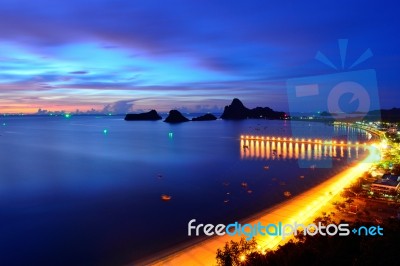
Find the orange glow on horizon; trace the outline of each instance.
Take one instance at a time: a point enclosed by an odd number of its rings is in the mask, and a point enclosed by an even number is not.
[[[9,104],[5,106],[0,106],[0,113],[3,114],[17,114],[21,113],[26,114],[34,114],[38,112],[38,109],[46,110],[50,112],[62,111],[69,112],[75,112],[78,108],[80,112],[85,112],[94,109],[99,111],[103,110],[104,106],[105,105],[77,105],[79,106],[73,105],[62,105],[56,106],[52,105],[44,106],[31,106],[24,104]]]

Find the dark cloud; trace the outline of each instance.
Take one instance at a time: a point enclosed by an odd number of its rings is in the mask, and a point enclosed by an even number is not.
[[[72,71],[74,72],[69,72],[69,74],[80,75],[88,74],[90,72],[86,71]]]
[[[104,108],[102,112],[105,113],[120,114],[124,114],[128,113],[132,111],[132,107],[134,106],[134,102],[138,100],[121,100],[123,101],[119,101],[109,104],[107,104]]]

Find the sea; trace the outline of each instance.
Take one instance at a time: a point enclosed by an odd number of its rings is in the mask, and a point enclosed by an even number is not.
[[[192,219],[196,219],[197,223],[230,223],[242,220],[288,199],[286,191],[290,193],[292,197],[320,183],[362,158],[367,152],[362,144],[371,138],[370,134],[356,128],[309,121],[269,120],[251,120],[232,121],[220,120],[170,124],[159,121],[125,121],[123,116],[5,116],[0,118],[0,265],[124,265],[184,246],[199,239],[187,236],[187,224]],[[360,142],[360,147],[348,147],[320,144],[295,143],[294,138]],[[267,136],[282,140],[266,141]],[[283,138],[292,138],[294,142],[284,142]],[[252,135],[255,139],[242,139]]]

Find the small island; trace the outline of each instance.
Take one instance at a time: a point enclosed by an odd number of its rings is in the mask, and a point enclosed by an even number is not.
[[[169,113],[168,117],[164,120],[164,122],[171,123],[175,123],[188,122],[189,120],[189,119],[185,117],[177,110],[171,110]]]
[[[161,120],[162,118],[155,110],[151,110],[151,111],[145,113],[133,114],[126,114],[125,119],[127,121],[154,121]]]
[[[210,121],[215,120],[218,118],[212,114],[206,114],[198,117],[192,118],[192,121]]]

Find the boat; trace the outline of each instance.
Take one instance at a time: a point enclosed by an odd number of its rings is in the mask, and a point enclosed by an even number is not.
[[[171,200],[172,196],[164,194],[163,195],[162,193],[161,198],[163,201],[167,201]]]

